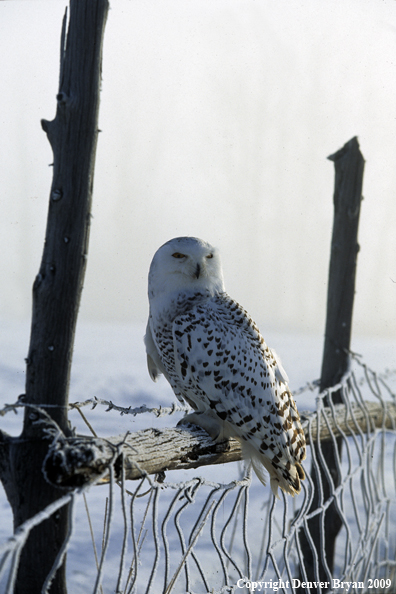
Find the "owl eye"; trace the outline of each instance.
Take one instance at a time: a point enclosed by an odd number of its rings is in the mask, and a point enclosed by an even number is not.
[[[187,257],[185,255],[178,252],[174,252],[176,253],[172,254],[172,257],[177,258],[179,259]]]
[[[205,257],[208,259],[209,259],[213,258],[213,254],[212,253],[207,256]]]

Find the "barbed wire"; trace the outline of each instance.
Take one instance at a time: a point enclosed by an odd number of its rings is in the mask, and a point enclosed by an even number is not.
[[[115,411],[120,413],[121,416],[126,415],[136,416],[142,414],[154,414],[157,418],[165,416],[170,416],[179,412],[188,412],[192,409],[187,405],[179,403],[173,402],[168,406],[149,407],[145,405],[137,407],[119,405],[110,400],[94,396],[83,401],[70,402],[67,406],[62,406],[54,404],[45,404],[35,405],[40,408],[47,409],[55,408],[81,409],[88,406],[93,410],[99,405],[107,407],[105,412]],[[364,385],[365,382],[370,382],[370,374],[374,379],[374,381],[379,381],[388,391],[391,396],[396,400],[396,395],[385,381],[396,377],[396,369],[386,369],[380,373],[373,370],[362,360],[362,355],[349,351],[351,361],[355,362],[362,368],[364,373],[362,377],[357,380],[359,385]],[[316,379],[308,382],[293,391],[293,396],[298,396],[308,391],[314,392],[319,390],[320,384],[320,379]],[[25,395],[21,394],[16,402],[11,404],[6,404],[0,411],[0,417],[10,412],[17,414],[17,410],[27,405],[23,402]],[[339,388],[339,384],[331,388],[332,392]]]
[[[323,551],[315,551],[307,523],[314,517],[321,518],[334,502],[343,524],[337,543],[337,561],[333,573],[327,565],[329,584],[333,578],[367,585],[370,577],[374,576],[385,583],[396,578],[396,468],[387,461],[396,459],[396,427],[374,427],[364,400],[368,395],[378,400],[385,412],[389,402],[395,402],[395,394],[386,380],[395,375],[395,371],[378,374],[357,357],[358,368],[364,372],[359,378],[354,370],[348,371],[338,385],[316,396],[316,413],[305,420],[310,443],[316,443],[318,448],[308,448],[306,476],[300,497],[292,501],[285,494],[279,502],[260,485],[253,485],[250,470],[238,470],[239,477],[227,482],[197,476],[184,481],[145,476],[131,489],[127,489],[124,475],[115,480],[114,462],[120,452],[114,451],[114,460],[104,472],[110,472],[106,510],[103,522],[102,545],[91,572],[93,593],[112,591],[125,594],[161,592],[167,594],[210,592],[216,594],[229,594],[239,592],[241,584],[268,583],[260,592],[271,594],[276,580],[282,594],[296,594],[301,591],[298,582],[316,579],[319,575],[319,558],[326,568]],[[7,542],[0,546],[0,579],[5,580],[7,594],[12,594],[21,550],[32,528],[52,515],[63,505],[72,503],[74,516],[78,513],[78,498],[87,496],[89,485],[75,489],[23,524]],[[342,479],[336,489],[329,472],[326,480],[333,485],[329,498],[325,500],[318,467],[326,468],[319,435],[313,438],[314,425],[320,426],[322,418],[335,443],[334,426],[345,445],[343,457],[336,455],[336,467]],[[71,408],[104,406],[121,414],[140,414],[148,412],[158,417],[185,409],[176,405],[165,407],[121,407],[103,399],[94,398],[71,404]],[[330,396],[324,405],[324,398],[339,390],[350,419],[348,436],[340,423]],[[55,441],[59,436],[57,428],[48,414],[33,406],[38,415],[36,421],[44,424],[47,438]],[[46,591],[73,538],[74,524],[70,524],[66,539],[45,585]],[[303,533],[312,547],[315,575],[307,575],[301,542]],[[308,470],[310,463],[319,477],[317,507],[312,509],[314,486]],[[358,407],[366,416],[366,430],[360,427],[354,414]],[[21,400],[5,407],[6,412],[28,405]],[[318,391],[318,382],[308,382],[303,390]],[[95,551],[94,529],[91,525],[92,546]],[[324,524],[321,520],[321,538],[325,541]],[[357,594],[362,590],[356,587],[347,591]],[[105,561],[111,552],[112,565]],[[326,590],[336,593],[338,588]]]

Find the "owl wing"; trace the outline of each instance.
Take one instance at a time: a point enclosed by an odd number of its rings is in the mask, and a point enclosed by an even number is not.
[[[147,361],[147,366],[149,374],[151,378],[154,382],[158,381],[160,375],[163,374],[168,381],[170,381],[168,374],[164,366],[158,353],[158,351],[152,336],[152,334],[149,322],[148,321],[146,329],[146,333],[144,337],[144,341],[146,349]]]
[[[268,348],[253,321],[244,309],[223,293],[222,296],[192,308],[188,313],[178,316],[173,324],[174,347],[176,368],[183,387],[181,391],[187,401],[192,402],[196,410],[216,417],[225,426],[224,435],[238,437],[273,466],[289,467],[305,458],[305,440],[297,409],[287,384],[287,377],[276,354]]]

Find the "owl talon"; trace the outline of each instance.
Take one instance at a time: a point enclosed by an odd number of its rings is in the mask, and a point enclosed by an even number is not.
[[[188,414],[176,424],[179,425],[191,423],[200,427],[206,431],[209,434],[213,441],[222,441],[224,437],[222,439],[222,432],[220,424],[213,418],[203,413],[194,412]]]

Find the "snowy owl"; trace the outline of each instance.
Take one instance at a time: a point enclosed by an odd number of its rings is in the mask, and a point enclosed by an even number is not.
[[[145,338],[149,375],[155,382],[162,373],[170,384],[176,396],[181,402],[186,401],[195,411],[185,416],[181,423],[191,422],[204,428],[216,441],[233,437],[241,441],[243,456],[250,460],[259,479],[265,485],[264,467],[269,473],[272,491],[278,498],[278,487],[293,496],[301,491],[300,479],[306,478],[301,462],[306,457],[305,440],[296,405],[288,387],[288,378],[274,350],[268,348],[255,323],[246,311],[225,292],[220,258],[217,250],[205,241],[190,236],[171,239],[156,251],[149,270],[148,291],[150,311]]]

